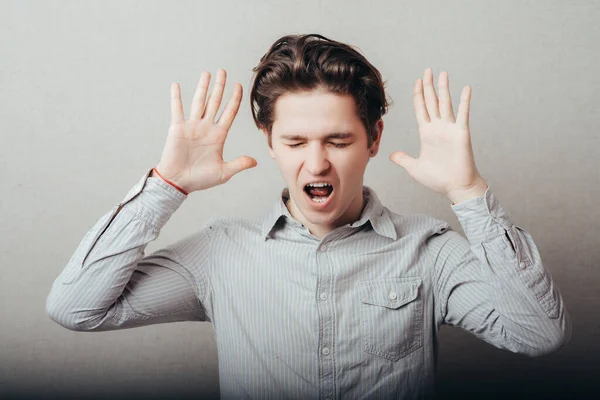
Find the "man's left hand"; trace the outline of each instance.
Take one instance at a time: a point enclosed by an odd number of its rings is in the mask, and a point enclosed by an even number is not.
[[[449,89],[448,72],[441,72],[438,79],[439,101],[433,85],[433,73],[431,68],[426,68],[424,75],[424,80],[418,79],[415,84],[413,93],[415,110],[421,142],[420,157],[416,159],[401,151],[393,152],[390,156],[390,160],[404,168],[416,181],[438,193],[444,194],[455,204],[484,194],[488,187],[476,168],[471,143],[469,125],[469,110],[471,94],[471,86],[465,86],[462,91],[457,117],[455,120]]]

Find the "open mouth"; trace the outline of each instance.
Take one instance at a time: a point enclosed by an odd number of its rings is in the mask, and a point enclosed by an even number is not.
[[[304,190],[305,192],[312,201],[316,203],[325,203],[331,195],[334,189],[332,185],[325,183],[318,183],[314,184],[309,184],[305,185]]]

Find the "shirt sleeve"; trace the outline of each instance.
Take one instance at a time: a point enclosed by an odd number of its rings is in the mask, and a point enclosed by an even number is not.
[[[149,169],[129,192],[123,200],[102,217],[86,234],[66,266],[54,282],[46,301],[46,311],[50,318],[67,329],[79,331],[101,331],[180,321],[205,321],[210,319],[202,302],[207,293],[205,265],[196,266],[192,269],[183,263],[178,251],[183,240],[144,257],[144,250],[148,243],[158,237],[160,230],[187,197],[176,189],[159,178],[149,177],[153,169]],[[198,260],[208,260],[210,247],[210,234],[202,231],[194,236]]]
[[[530,234],[513,223],[488,186],[484,195],[451,206],[464,229],[467,239],[450,229],[431,239],[436,253],[435,268],[438,313],[445,324],[461,327],[487,342],[499,348],[532,356],[547,354],[560,349],[569,341],[571,334],[571,320],[562,297],[549,271],[544,267],[538,250]]]

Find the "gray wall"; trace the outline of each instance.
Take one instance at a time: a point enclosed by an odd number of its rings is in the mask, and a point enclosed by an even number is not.
[[[397,149],[418,157],[419,141],[412,103],[412,85],[426,67],[449,71],[452,99],[459,99],[461,88],[469,83],[473,89],[470,127],[477,166],[515,223],[531,233],[574,318],[572,342],[558,353],[535,359],[500,351],[458,329],[443,327],[438,388],[445,397],[472,395],[476,397],[520,393],[522,398],[574,396],[592,388],[592,377],[600,375],[600,282],[599,209],[599,77],[600,3],[591,1],[380,1],[370,6],[364,1],[101,1],[0,1],[0,210],[1,214],[0,291],[0,396],[123,394],[216,396],[218,392],[217,353],[210,323],[179,323],[103,333],[73,333],[52,322],[45,314],[45,299],[53,282],[91,226],[125,195],[147,169],[159,161],[170,118],[169,84],[180,82],[186,115],[200,71],[227,68],[230,81],[244,85],[244,101],[225,148],[226,160],[245,153],[258,159],[259,166],[233,178],[228,184],[191,195],[161,232],[160,237],[146,248],[147,254],[197,230],[213,214],[254,217],[272,204],[284,183],[259,131],[252,123],[248,99],[252,69],[273,41],[283,34],[316,32],[357,45],[385,76],[394,105],[387,116],[381,151],[368,168],[364,182],[375,189],[386,206],[398,213],[425,213],[445,220],[463,232],[446,198],[420,186],[402,169],[386,158]]]

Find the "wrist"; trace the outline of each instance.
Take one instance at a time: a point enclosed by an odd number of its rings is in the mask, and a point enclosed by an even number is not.
[[[149,177],[154,177],[162,179],[164,181],[172,186],[176,189],[183,194],[187,196],[189,193],[183,189],[173,182],[161,175],[157,169],[153,168],[151,173]]]
[[[477,180],[477,182],[470,187],[464,189],[451,191],[446,195],[448,199],[452,202],[452,205],[458,204],[469,200],[473,198],[480,197],[484,195],[488,188],[488,186],[482,178]]]

